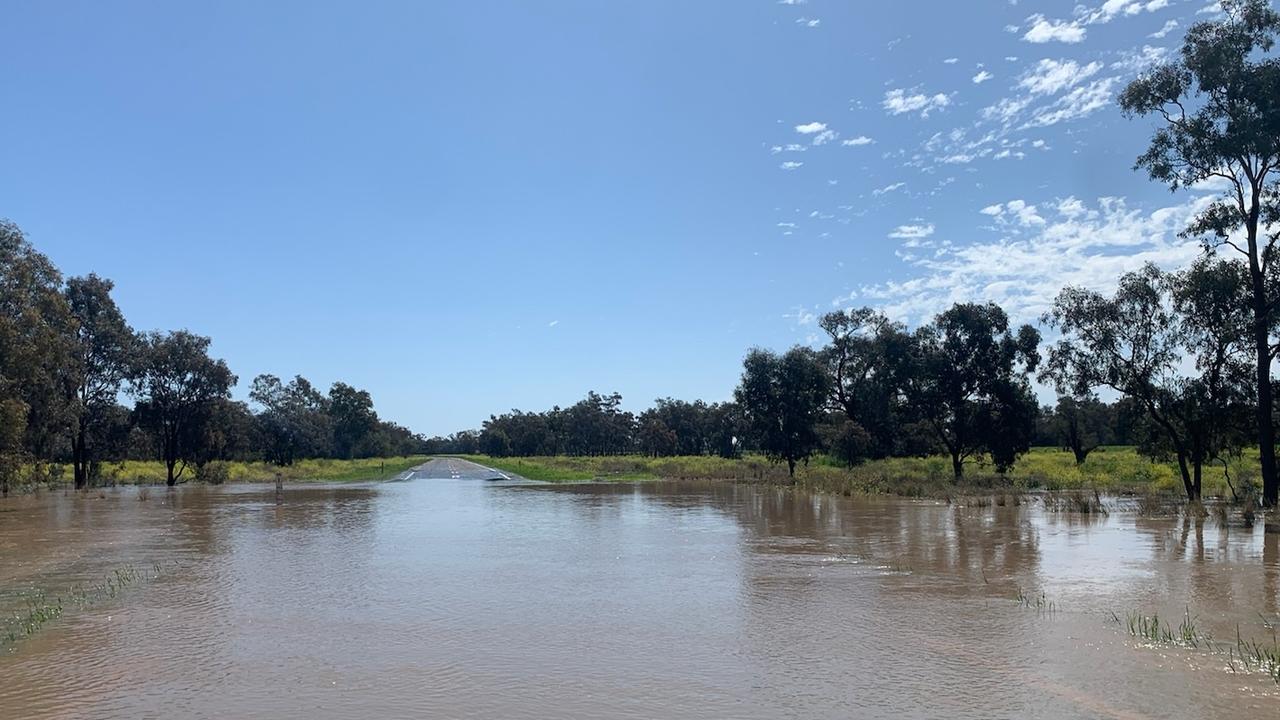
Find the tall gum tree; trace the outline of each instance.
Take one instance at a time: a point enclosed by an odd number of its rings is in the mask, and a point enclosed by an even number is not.
[[[1146,169],[1152,179],[1168,184],[1172,190],[1209,181],[1223,184],[1225,191],[1191,223],[1183,235],[1204,238],[1207,252],[1222,250],[1236,255],[1248,268],[1252,350],[1256,392],[1256,421],[1265,504],[1275,506],[1280,490],[1276,461],[1271,366],[1279,347],[1273,342],[1276,310],[1277,233],[1272,230],[1280,219],[1280,72],[1280,60],[1269,54],[1280,31],[1280,17],[1266,0],[1222,0],[1224,18],[1195,24],[1188,30],[1177,59],[1158,65],[1128,85],[1120,97],[1120,105],[1128,116],[1155,116],[1161,123],[1154,133],[1148,150],[1137,159],[1136,168]]]
[[[128,325],[110,294],[114,283],[90,273],[87,277],[69,278],[64,294],[75,324],[72,335],[77,370],[68,389],[73,409],[70,432],[75,488],[80,489],[86,486],[94,459],[93,442],[101,426],[109,421],[109,414],[116,406],[121,388],[135,366],[136,335]]]

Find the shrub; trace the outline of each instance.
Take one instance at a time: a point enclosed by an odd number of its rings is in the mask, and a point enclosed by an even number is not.
[[[230,475],[230,470],[227,462],[214,460],[216,461],[210,461],[196,468],[195,477],[198,481],[214,485],[219,485],[225,483],[228,479]]]

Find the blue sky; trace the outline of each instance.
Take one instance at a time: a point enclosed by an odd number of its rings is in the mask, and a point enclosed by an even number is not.
[[[1194,190],[1174,195],[1130,169],[1154,123],[1123,118],[1113,100],[1126,81],[1177,46],[1187,26],[1217,11],[1203,0],[888,3],[736,0],[722,2],[8,3],[0,12],[3,21],[0,209],[69,275],[96,272],[117,281],[117,299],[137,329],[188,329],[210,336],[246,386],[256,373],[301,374],[324,386],[339,379],[370,390],[382,415],[430,435],[478,425],[491,412],[572,403],[590,389],[619,392],[637,410],[659,396],[729,398],[746,349],[815,341],[814,316],[843,305],[878,304],[912,325],[956,300],[997,299],[1018,319],[1034,320],[1063,283],[1105,288],[1121,272],[1149,259],[1173,267],[1193,257],[1198,246],[1175,235],[1206,195]]]

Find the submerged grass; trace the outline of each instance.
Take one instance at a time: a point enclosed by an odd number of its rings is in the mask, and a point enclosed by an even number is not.
[[[132,564],[117,568],[97,583],[74,586],[61,594],[53,595],[44,590],[36,589],[22,596],[23,608],[0,621],[0,635],[10,646],[37,633],[48,624],[62,618],[68,610],[85,609],[115,598],[126,589],[142,582],[156,579],[162,574],[163,568],[161,564],[156,563],[146,569]]]
[[[1049,600],[1043,590],[1039,595],[1029,594],[1019,585],[1015,599],[1024,609],[1034,609],[1037,613],[1052,614],[1057,612],[1057,606],[1055,602]]]
[[[1275,624],[1262,617],[1262,624],[1271,632],[1270,643],[1244,639],[1237,623],[1234,642],[1217,642],[1209,633],[1202,631],[1187,608],[1176,627],[1154,613],[1149,615],[1139,612],[1130,612],[1123,622],[1130,635],[1152,645],[1164,645],[1205,650],[1224,657],[1229,670],[1234,673],[1264,673],[1280,686],[1280,643]],[[1119,624],[1121,619],[1112,612],[1112,619]]]

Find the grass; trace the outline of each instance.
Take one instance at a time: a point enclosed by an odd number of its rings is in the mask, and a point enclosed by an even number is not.
[[[1016,595],[1014,599],[1022,608],[1035,610],[1037,613],[1050,614],[1055,614],[1057,611],[1057,606],[1055,602],[1048,600],[1046,595],[1043,591],[1038,595],[1028,595],[1019,585]]]
[[[238,483],[259,483],[274,482],[279,474],[285,482],[354,482],[383,480],[392,478],[427,461],[427,455],[384,458],[368,458],[347,460],[325,459],[300,460],[289,466],[279,466],[264,462],[220,461],[210,462],[206,469],[217,467],[217,474],[206,472],[206,476],[217,477],[220,481]],[[166,480],[166,470],[163,462],[128,460],[102,464],[96,483],[100,485],[163,485]],[[29,472],[23,474],[32,477],[40,474],[41,482],[28,481],[19,485],[18,490],[47,486],[53,488],[70,484],[69,469],[56,463],[40,467],[41,473]],[[188,467],[178,482],[200,482],[195,467]]]
[[[1198,648],[1212,643],[1212,639],[1198,629],[1195,620],[1191,615],[1188,608],[1176,629],[1172,627],[1155,613],[1148,615],[1136,612],[1127,614],[1126,623],[1130,635],[1153,644],[1176,645],[1189,648]]]
[[[87,585],[77,585],[58,595],[51,595],[43,590],[34,590],[23,596],[24,608],[6,618],[0,619],[0,635],[10,646],[40,631],[44,626],[61,618],[69,610],[84,609],[115,598],[124,590],[139,583],[156,579],[162,574],[163,567],[158,563],[145,570],[134,565],[127,565],[116,569],[99,582]]]
[[[1265,674],[1280,686],[1280,643],[1275,624],[1262,617],[1263,625],[1271,632],[1270,643],[1244,639],[1237,624],[1234,642],[1217,642],[1207,633],[1199,629],[1188,608],[1176,628],[1155,613],[1148,615],[1138,612],[1129,613],[1124,622],[1130,635],[1152,645],[1166,645],[1194,649],[1203,649],[1224,657],[1229,670],[1234,673],[1246,673],[1259,672]],[[1112,619],[1119,624],[1120,618],[1112,613]]]
[[[847,467],[821,456],[797,468],[794,485],[810,490],[844,495],[889,493],[916,497],[987,496],[1014,495],[1025,490],[1078,491],[1083,502],[1077,504],[1097,513],[1096,493],[1177,496],[1182,494],[1182,484],[1173,463],[1153,462],[1137,454],[1135,448],[1114,446],[1096,449],[1081,466],[1076,465],[1072,453],[1054,448],[1035,448],[1021,458],[1007,475],[999,475],[990,464],[980,461],[966,465],[963,482],[955,484],[948,457],[938,456],[919,458],[889,458]],[[734,459],[702,456],[659,458],[634,456],[494,458],[470,455],[468,459],[534,480],[557,482],[665,479],[707,479],[791,483],[784,465],[770,463],[758,455]],[[1221,466],[1204,468],[1204,490],[1207,497],[1230,495]],[[1234,479],[1256,473],[1256,452],[1244,457],[1229,468]],[[1076,504],[1072,495],[1062,504]]]
[[[226,462],[227,482],[273,482],[279,473],[287,482],[352,482],[388,479],[425,462],[428,458],[424,456],[356,459],[350,460],[318,459],[300,460],[289,466],[279,466],[263,462]],[[158,461],[126,461],[119,463],[103,464],[99,481],[104,484],[164,484],[166,477],[164,464]],[[188,468],[182,479],[190,481],[194,479],[194,468]]]

